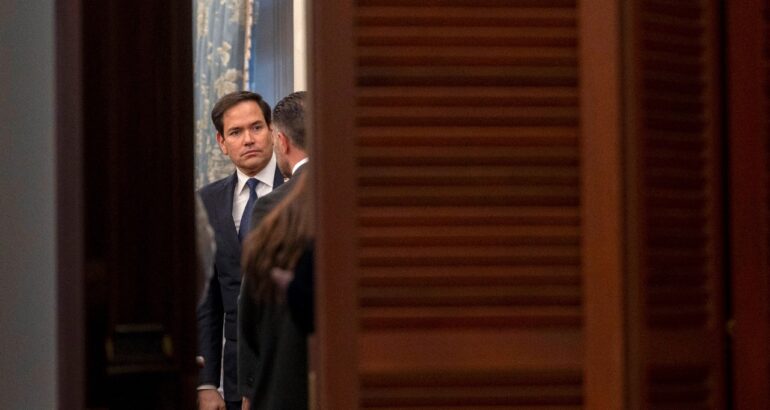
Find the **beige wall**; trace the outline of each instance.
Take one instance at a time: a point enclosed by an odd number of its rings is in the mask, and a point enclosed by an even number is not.
[[[306,33],[306,2],[309,0],[293,0],[294,28],[294,91],[307,90],[307,64]]]

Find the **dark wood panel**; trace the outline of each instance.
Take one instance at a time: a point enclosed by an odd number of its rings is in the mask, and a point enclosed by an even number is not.
[[[768,121],[770,117],[770,65],[770,41],[767,34],[770,29],[770,2],[762,0],[727,3],[727,72],[729,112],[730,187],[731,255],[732,284],[731,301],[734,324],[732,328],[733,364],[732,378],[734,409],[770,408],[770,354],[767,347],[770,342],[770,285],[767,274],[770,264],[770,149]]]
[[[117,408],[190,408],[194,405],[195,367],[195,311],[196,299],[192,138],[192,45],[190,41],[192,5],[179,6],[170,2],[144,1],[130,3],[86,0],[82,2],[82,87],[82,132],[85,221],[85,265],[88,347],[87,406]]]

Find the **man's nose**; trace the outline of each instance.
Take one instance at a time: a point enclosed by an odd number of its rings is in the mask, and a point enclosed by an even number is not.
[[[247,144],[251,144],[255,142],[256,140],[256,131],[252,130],[249,130],[245,133],[245,137],[244,142]]]

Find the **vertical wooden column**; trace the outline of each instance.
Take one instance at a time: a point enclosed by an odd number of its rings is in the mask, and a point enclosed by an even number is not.
[[[738,2],[727,2],[727,78],[729,111],[730,155],[730,197],[732,294],[733,328],[733,396],[736,409],[770,408],[770,360],[768,348],[770,344],[770,289],[768,275],[770,268],[770,217],[770,198],[768,194],[770,187],[770,145],[768,141],[769,94],[770,74],[768,70],[768,1],[747,0]]]
[[[359,402],[358,358],[359,330],[357,253],[355,169],[357,156],[354,123],[355,114],[354,71],[355,59],[353,38],[354,2],[321,1],[308,3],[308,36],[310,55],[308,61],[308,83],[311,101],[310,130],[312,148],[311,163],[314,168],[315,187],[318,219],[316,247],[317,265],[317,350],[311,354],[317,358],[317,409],[356,409]]]
[[[625,409],[625,398],[629,388],[626,345],[627,341],[625,323],[628,319],[624,304],[626,295],[625,256],[626,237],[624,230],[625,216],[624,201],[623,145],[621,78],[621,14],[620,3],[614,0],[600,0],[579,2],[580,52],[581,139],[582,222],[583,228],[582,249],[583,259],[582,275],[584,286],[585,314],[585,363],[583,369],[585,380],[585,406],[591,409]]]

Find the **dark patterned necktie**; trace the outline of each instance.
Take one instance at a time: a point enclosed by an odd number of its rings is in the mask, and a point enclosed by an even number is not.
[[[239,231],[238,236],[241,243],[248,233],[250,228],[250,221],[254,205],[258,197],[256,192],[256,188],[258,184],[258,180],[254,178],[249,178],[246,182],[246,184],[249,188],[249,198],[244,209],[241,219],[239,227]]]

